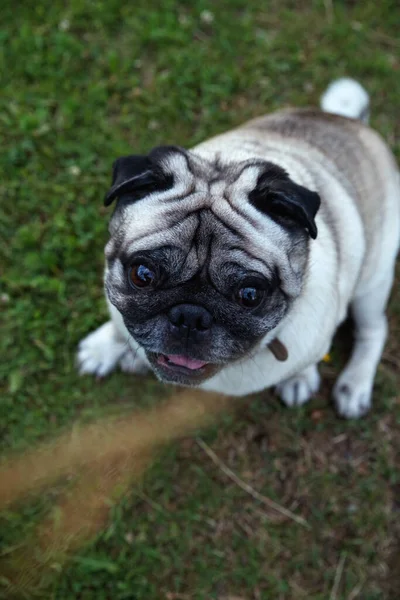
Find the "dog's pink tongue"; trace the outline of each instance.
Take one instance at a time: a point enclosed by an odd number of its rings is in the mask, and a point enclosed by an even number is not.
[[[196,370],[201,368],[207,364],[205,361],[195,360],[197,359],[191,359],[182,355],[167,355],[167,357],[170,362],[179,366],[182,366],[192,370]]]

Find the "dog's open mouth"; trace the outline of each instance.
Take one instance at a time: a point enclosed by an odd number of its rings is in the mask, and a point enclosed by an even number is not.
[[[182,368],[186,370],[194,371],[198,371],[202,369],[210,363],[196,359],[192,359],[183,355],[168,355],[160,354],[157,360],[158,364],[169,368],[176,369],[176,367]]]
[[[180,383],[186,385],[197,385],[212,376],[220,369],[221,365],[217,365],[212,363],[197,359],[192,358],[188,356],[179,354],[167,354],[147,352],[147,355],[158,377],[164,381],[174,383]]]

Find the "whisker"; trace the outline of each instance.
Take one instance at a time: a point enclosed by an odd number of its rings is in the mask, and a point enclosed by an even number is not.
[[[133,360],[135,363],[139,350],[139,345],[136,346],[136,348],[132,348],[131,344],[131,340],[129,338],[127,341],[129,348],[133,355]]]

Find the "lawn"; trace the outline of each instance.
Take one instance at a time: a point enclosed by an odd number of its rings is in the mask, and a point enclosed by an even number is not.
[[[381,132],[400,159],[400,9],[396,0],[329,1],[183,0],[16,1],[3,0],[1,7],[0,185],[1,189],[0,236],[0,417],[2,454],[21,451],[69,427],[73,422],[159,402],[171,392],[150,376],[140,378],[117,373],[102,382],[76,375],[74,353],[79,340],[107,318],[101,280],[109,211],[101,205],[115,156],[146,151],[160,143],[176,143],[186,147],[251,118],[284,106],[315,104],[328,81],[344,74],[358,78],[372,95],[372,125]],[[238,403],[235,410],[198,434],[207,446],[193,436],[164,448],[144,477],[113,509],[107,527],[73,556],[66,567],[53,570],[48,589],[40,597],[55,600],[89,599],[104,600],[298,600],[394,600],[400,596],[400,291],[397,283],[389,307],[391,333],[376,380],[374,408],[369,416],[355,423],[338,419],[329,400],[330,388],[348,353],[350,324],[337,336],[329,363],[322,365],[324,386],[313,402],[298,410],[284,409],[270,391]],[[56,492],[51,492],[1,514],[1,550],[6,557],[34,531],[35,523],[49,511]],[[225,474],[222,463],[254,489],[307,519],[309,530],[263,505]],[[222,462],[217,466],[204,449],[211,448]]]

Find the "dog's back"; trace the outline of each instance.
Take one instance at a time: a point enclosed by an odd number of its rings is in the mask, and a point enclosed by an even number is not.
[[[390,149],[378,133],[366,125],[369,109],[368,96],[357,82],[350,84],[351,80],[343,80],[342,86],[340,80],[331,86],[322,98],[322,108],[328,108],[329,112],[316,109],[288,109],[250,121],[239,129],[245,132],[268,139],[274,139],[287,144],[289,153],[292,140],[298,151],[303,145],[304,159],[308,169],[315,160],[315,149],[320,155],[320,166],[325,170],[331,171],[353,200],[362,220],[367,252],[366,260],[361,279],[368,278],[387,253],[393,253],[393,245],[400,244],[400,180],[397,166]],[[312,162],[308,160],[308,151],[313,148]],[[319,193],[324,200],[323,188]],[[352,93],[359,96],[352,99]],[[335,109],[342,114],[334,114]],[[390,248],[384,248],[389,243]]]

